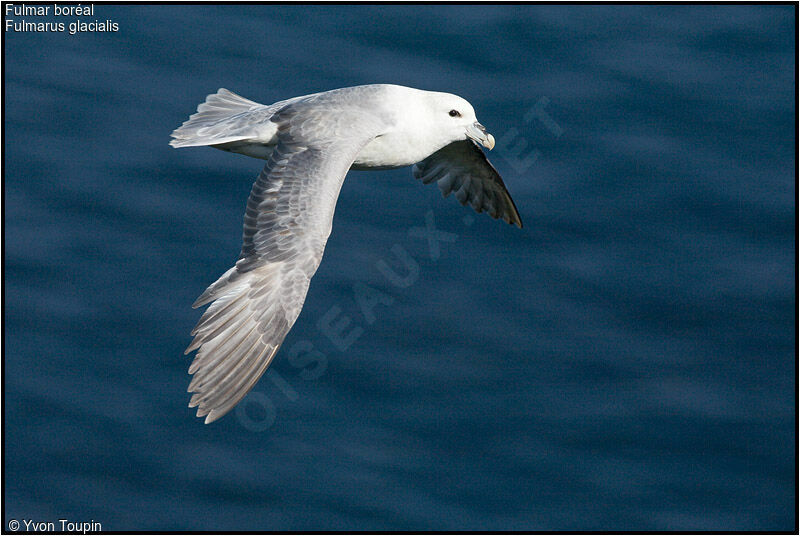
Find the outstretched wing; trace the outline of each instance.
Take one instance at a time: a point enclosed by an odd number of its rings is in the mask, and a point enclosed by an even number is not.
[[[468,204],[479,213],[485,211],[493,218],[498,218],[522,228],[522,223],[516,207],[499,174],[489,161],[478,145],[471,140],[464,140],[451,143],[413,166],[413,176],[426,184],[436,181],[445,198],[452,192],[462,205]]]
[[[330,110],[300,102],[281,110],[272,120],[278,124],[278,144],[252,188],[244,219],[243,247],[238,262],[200,296],[193,306],[198,307],[212,302],[193,331],[194,339],[185,353],[198,350],[188,372],[194,375],[188,390],[193,393],[189,406],[198,407],[197,414],[209,423],[226,414],[245,396],[265,371],[300,312],[312,277],[320,262],[331,227],[335,206],[344,177],[360,149],[382,131],[383,126],[379,118],[354,110]]]

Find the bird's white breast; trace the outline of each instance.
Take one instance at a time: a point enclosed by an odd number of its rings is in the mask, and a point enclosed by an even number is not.
[[[398,129],[377,137],[371,141],[360,151],[351,168],[357,170],[380,169],[387,169],[410,166],[426,158],[446,144],[446,142],[440,142],[427,138],[418,131],[409,131],[405,129]]]

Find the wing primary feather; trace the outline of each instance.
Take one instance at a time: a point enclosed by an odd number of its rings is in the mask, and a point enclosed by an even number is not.
[[[265,353],[269,352],[265,359],[263,353],[255,362],[261,362],[257,369],[253,371],[248,381],[240,387],[240,389],[234,394],[227,403],[211,411],[205,419],[205,425],[213,422],[226,414],[250,391],[269,365],[280,347],[271,348],[266,346]]]

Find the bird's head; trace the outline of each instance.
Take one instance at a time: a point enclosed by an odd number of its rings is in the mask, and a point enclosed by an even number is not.
[[[464,99],[456,95],[445,93],[431,93],[428,112],[433,120],[437,133],[445,139],[447,144],[464,139],[471,139],[489,149],[493,149],[495,141],[492,135],[487,132],[485,127],[479,123],[472,105]]]

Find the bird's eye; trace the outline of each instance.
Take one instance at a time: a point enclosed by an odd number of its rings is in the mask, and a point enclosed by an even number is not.
[[[461,113],[458,111],[454,109],[451,109],[449,113],[450,117],[461,117]]]

